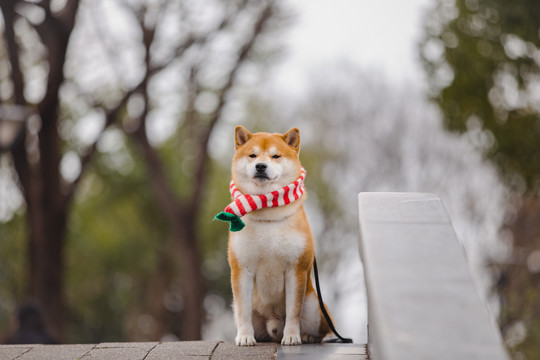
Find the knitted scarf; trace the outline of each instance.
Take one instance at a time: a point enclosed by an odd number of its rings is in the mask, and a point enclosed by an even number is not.
[[[278,190],[265,194],[242,194],[237,188],[233,180],[231,180],[229,189],[234,201],[228,205],[225,209],[214,217],[214,219],[230,222],[230,231],[236,232],[242,230],[246,224],[239,218],[252,211],[269,207],[277,207],[289,204],[300,198],[305,193],[304,181],[306,174],[305,168],[301,168],[301,174],[297,180],[290,184]]]

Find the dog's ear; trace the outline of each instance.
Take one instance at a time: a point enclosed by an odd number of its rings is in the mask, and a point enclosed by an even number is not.
[[[251,137],[252,135],[246,128],[240,125],[237,125],[235,129],[235,149],[237,149],[241,146],[245,144]]]
[[[292,128],[284,134],[283,133],[283,138],[286,143],[290,146],[297,152],[299,151],[300,147],[300,133],[298,128]]]

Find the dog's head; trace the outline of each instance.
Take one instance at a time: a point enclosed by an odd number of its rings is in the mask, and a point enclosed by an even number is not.
[[[252,134],[242,126],[237,126],[235,130],[235,146],[236,150],[232,166],[232,177],[241,192],[251,194],[261,194],[279,189],[293,182],[300,176],[301,166],[298,156],[300,148],[300,134],[298,128],[293,128],[283,134],[257,133]]]

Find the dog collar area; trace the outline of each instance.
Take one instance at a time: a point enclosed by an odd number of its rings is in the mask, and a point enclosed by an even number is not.
[[[284,221],[291,217],[293,215],[288,215],[278,219],[250,219],[250,221],[252,221],[262,223],[275,223]]]

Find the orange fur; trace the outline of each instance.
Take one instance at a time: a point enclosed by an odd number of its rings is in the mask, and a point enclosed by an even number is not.
[[[240,232],[230,233],[228,251],[235,311],[235,319],[238,331],[236,341],[237,345],[252,345],[257,341],[280,341],[286,345],[295,345],[304,342],[320,342],[329,331],[328,326],[318,306],[317,299],[311,279],[311,273],[314,257],[314,246],[312,234],[302,204],[306,197],[305,193],[299,200],[285,206],[256,210],[243,217],[246,227]],[[298,129],[294,128],[283,134],[257,133],[253,134],[239,125],[235,130],[235,153],[232,165],[232,175],[238,189],[244,194],[261,194],[276,190],[293,182],[300,175],[301,165],[298,156],[300,145],[300,135]],[[268,179],[264,181],[253,177],[255,164],[264,164],[268,169]]]

